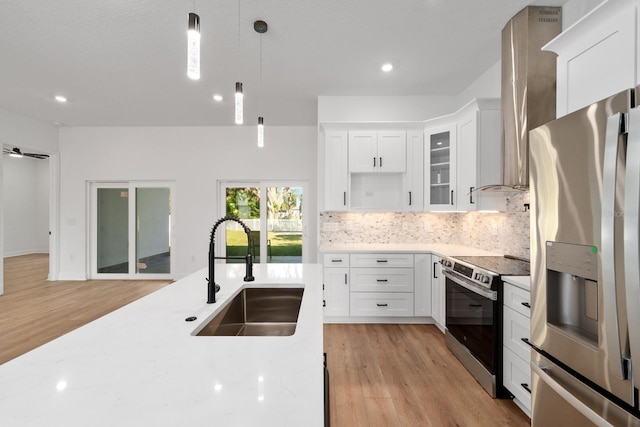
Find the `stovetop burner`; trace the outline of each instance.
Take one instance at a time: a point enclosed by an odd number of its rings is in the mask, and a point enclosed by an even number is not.
[[[513,275],[514,276],[525,276],[530,274],[529,262],[513,258],[501,256],[455,256],[451,258],[455,261],[460,261],[489,271],[501,276]]]

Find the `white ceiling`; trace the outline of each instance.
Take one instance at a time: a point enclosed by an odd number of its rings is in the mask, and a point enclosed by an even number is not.
[[[195,10],[201,18],[202,50],[201,80],[195,82],[186,77],[186,42],[187,14],[194,9],[194,0],[0,0],[0,108],[52,123],[58,122],[68,126],[204,126],[233,124],[233,83],[243,81],[245,97],[245,123],[254,125],[260,107],[267,125],[315,125],[318,95],[456,95],[500,59],[500,31],[511,17],[528,4],[561,5],[567,0],[538,1],[508,0],[195,0]],[[262,36],[262,92],[259,77],[260,35],[252,29],[255,19],[266,20],[270,30]],[[389,74],[382,73],[380,66],[389,60],[396,68]],[[61,105],[52,99],[57,93],[66,96],[70,102]],[[212,100],[213,93],[221,93],[225,100],[219,104]]]

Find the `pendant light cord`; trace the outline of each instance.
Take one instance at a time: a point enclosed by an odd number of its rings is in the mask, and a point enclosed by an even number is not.
[[[261,116],[262,110],[262,87],[262,34],[260,34],[260,45],[259,70],[259,79],[260,91],[259,108],[259,112]]]

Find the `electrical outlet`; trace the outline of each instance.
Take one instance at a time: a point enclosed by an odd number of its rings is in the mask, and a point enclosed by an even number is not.
[[[498,224],[496,223],[492,223],[491,226],[491,234],[495,236],[499,235],[498,234]]]
[[[367,198],[374,198],[374,192],[372,191],[367,191],[366,193],[365,191],[364,197]]]
[[[423,231],[428,232],[426,233],[431,233],[432,229],[431,230],[431,225],[428,221],[424,221],[423,224]]]

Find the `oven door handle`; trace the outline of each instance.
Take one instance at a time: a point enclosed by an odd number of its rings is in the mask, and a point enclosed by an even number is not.
[[[485,288],[481,286],[475,284],[463,278],[452,272],[447,270],[448,271],[444,271],[444,275],[451,280],[457,284],[477,294],[495,301],[497,300],[497,292]]]

